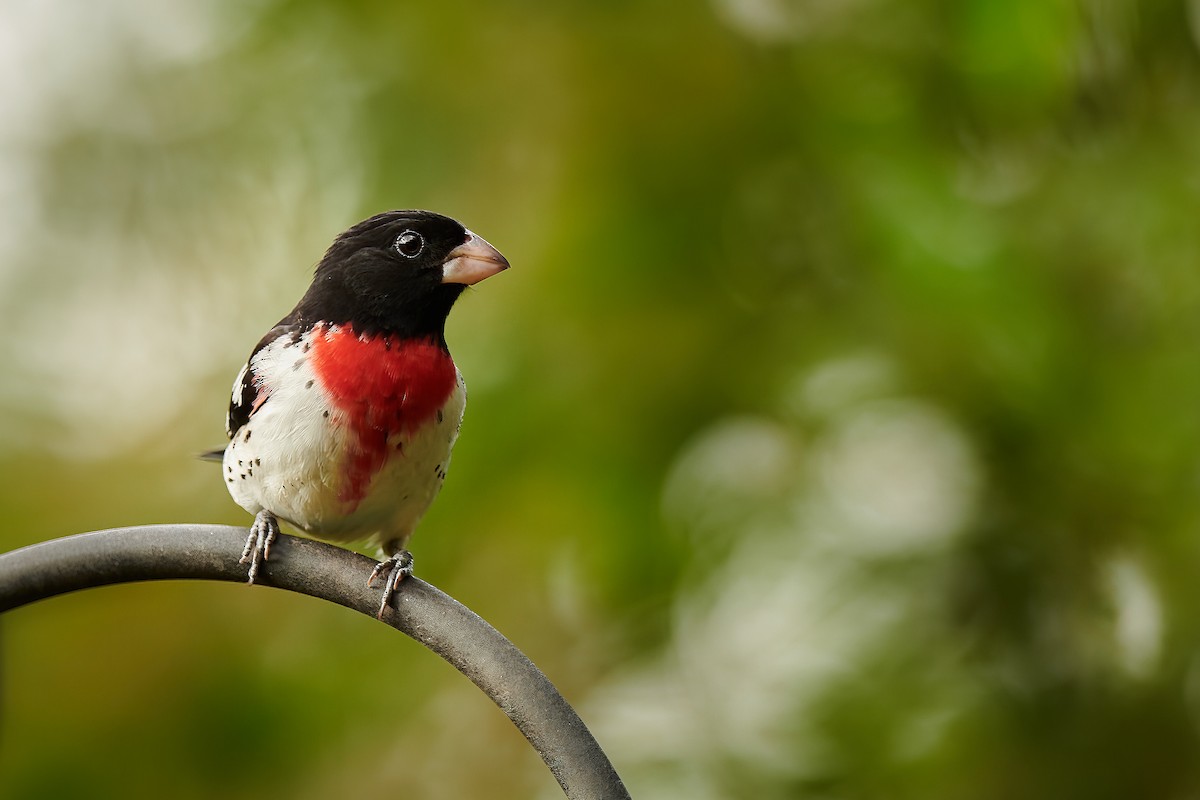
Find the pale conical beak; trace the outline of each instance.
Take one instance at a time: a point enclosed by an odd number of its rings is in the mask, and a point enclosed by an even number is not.
[[[510,267],[506,258],[484,239],[468,231],[468,239],[449,253],[443,264],[443,272],[442,283],[450,283],[472,285]]]

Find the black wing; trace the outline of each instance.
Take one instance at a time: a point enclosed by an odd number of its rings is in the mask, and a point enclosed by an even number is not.
[[[268,388],[263,386],[254,368],[255,356],[267,345],[283,337],[290,337],[294,340],[298,340],[303,332],[302,326],[291,321],[290,316],[285,318],[265,335],[254,348],[234,383],[226,423],[226,432],[230,439],[247,423],[252,415],[266,402],[269,392]]]

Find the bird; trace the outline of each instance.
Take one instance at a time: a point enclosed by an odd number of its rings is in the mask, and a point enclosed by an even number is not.
[[[508,268],[510,263],[496,248],[451,217],[424,210],[391,210],[365,219],[337,236],[316,266],[312,283],[294,308],[263,336],[234,380],[226,421],[227,446],[208,455],[221,460],[225,484],[234,501],[254,517],[239,563],[247,565],[248,584],[256,581],[283,522],[312,538],[354,548],[374,548],[381,559],[368,578],[369,587],[384,577],[378,615],[381,620],[402,580],[412,574],[413,558],[406,548],[415,528],[443,486],[466,404],[466,385],[449,352],[444,329],[450,310],[465,289]]]

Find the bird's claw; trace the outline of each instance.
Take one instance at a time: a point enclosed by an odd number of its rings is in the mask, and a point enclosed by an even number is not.
[[[240,565],[249,562],[248,577],[247,584],[254,584],[259,572],[261,563],[269,559],[270,548],[279,533],[279,525],[276,517],[266,510],[261,510],[256,516],[239,561]]]
[[[376,580],[382,575],[386,575],[381,603],[376,617],[381,620],[390,603],[391,597],[398,588],[403,579],[413,574],[413,556],[406,550],[402,550],[377,564],[368,580],[368,586],[373,586]]]

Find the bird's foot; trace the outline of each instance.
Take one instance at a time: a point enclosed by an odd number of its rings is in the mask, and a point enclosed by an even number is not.
[[[368,586],[373,586],[377,578],[382,575],[386,575],[381,602],[377,616],[381,621],[385,611],[388,607],[393,593],[398,590],[400,584],[403,579],[413,574],[413,556],[406,550],[401,550],[393,555],[377,564],[368,580]]]
[[[279,532],[279,524],[275,516],[265,509],[258,512],[253,523],[239,562],[241,564],[249,563],[247,584],[254,584],[260,568],[261,563],[268,560],[271,545],[275,540]]]

